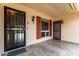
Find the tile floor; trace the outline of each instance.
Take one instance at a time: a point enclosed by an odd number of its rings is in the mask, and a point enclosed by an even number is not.
[[[46,41],[33,45],[32,45],[28,47],[27,46],[27,51],[23,53],[16,55],[17,56],[79,56],[79,44],[72,43],[63,41],[55,40],[51,39],[51,40]]]

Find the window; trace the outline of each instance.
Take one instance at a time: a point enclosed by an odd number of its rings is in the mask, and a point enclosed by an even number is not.
[[[48,32],[46,32],[46,36],[48,36]]]
[[[48,35],[49,33],[49,21],[45,19],[42,19],[41,26],[42,24],[41,31],[41,36],[43,37],[50,36]]]
[[[42,37],[45,37],[45,32],[41,32]]]
[[[48,30],[48,21],[42,21],[42,30]]]

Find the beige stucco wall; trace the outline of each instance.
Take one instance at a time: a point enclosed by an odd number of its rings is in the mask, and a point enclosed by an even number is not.
[[[36,23],[35,21],[33,25],[33,23],[31,19],[32,19],[32,16],[41,16],[41,17],[49,20],[53,18],[47,15],[32,9],[27,8],[27,7],[20,4],[6,4],[8,3],[4,4],[6,3],[0,5],[0,54],[4,53],[4,16],[3,9],[4,11],[3,6],[7,6],[18,10],[25,11],[26,12],[26,46],[27,46],[40,42],[51,39],[53,36],[49,37],[51,36],[43,38],[42,38],[38,40],[36,40]],[[28,25],[27,23],[28,21],[29,23]],[[28,31],[27,29],[28,27]]]
[[[4,37],[4,26],[3,23],[4,25],[3,20],[3,13],[2,15],[3,11],[2,9],[3,9],[0,3],[0,56],[2,52],[3,54],[4,43],[3,45],[4,39],[3,41]]]
[[[61,32],[62,30],[61,34],[62,38],[61,36],[61,40],[72,42],[77,43],[79,43],[79,15],[77,14],[68,14],[70,15],[58,16],[54,18],[54,21],[59,20],[61,20],[62,18],[63,22],[62,27]]]

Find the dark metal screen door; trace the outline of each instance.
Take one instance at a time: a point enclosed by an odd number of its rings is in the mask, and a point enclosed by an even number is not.
[[[25,46],[26,42],[25,37],[25,31],[26,33],[25,28],[25,12],[20,11],[12,8],[6,7],[4,7],[4,51],[7,51],[17,48],[24,46]]]
[[[61,40],[61,21],[54,21],[53,24],[53,39]]]

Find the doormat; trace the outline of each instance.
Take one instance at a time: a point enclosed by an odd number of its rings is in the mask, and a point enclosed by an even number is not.
[[[19,49],[11,52],[8,52],[7,56],[15,56],[19,54],[21,54],[25,52],[26,52],[26,48],[21,48],[23,49]]]

